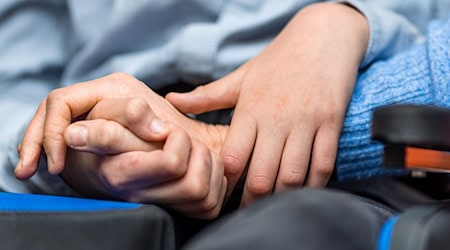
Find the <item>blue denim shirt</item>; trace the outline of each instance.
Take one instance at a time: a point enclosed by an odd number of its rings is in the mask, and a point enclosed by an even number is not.
[[[162,1],[130,0],[38,0],[34,1],[18,0],[2,0],[0,5],[0,116],[2,120],[0,127],[0,189],[7,191],[61,193],[60,179],[54,178],[54,183],[50,183],[44,170],[26,183],[13,179],[13,168],[17,160],[16,148],[24,128],[40,102],[52,89],[105,75],[117,71],[126,72],[142,80],[155,89],[180,81],[195,84],[200,84],[223,76],[260,52],[276,35],[295,13],[304,6],[319,1],[307,0],[168,0]],[[450,0],[431,1],[415,0],[350,0],[345,2],[360,10],[366,17],[370,26],[370,43],[361,66],[362,70],[376,60],[384,59],[423,40],[426,25],[430,19],[446,17],[450,11]]]

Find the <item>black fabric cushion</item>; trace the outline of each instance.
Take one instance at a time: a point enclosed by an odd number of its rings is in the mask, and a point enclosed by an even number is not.
[[[104,249],[113,250],[176,249],[173,222],[171,216],[164,210],[156,206],[121,202],[38,195],[0,193],[0,235],[1,249],[13,250],[18,249],[51,250],[56,249],[75,250],[99,250]]]

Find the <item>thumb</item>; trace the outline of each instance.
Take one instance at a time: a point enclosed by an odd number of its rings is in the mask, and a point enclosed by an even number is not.
[[[241,81],[246,71],[241,68],[222,78],[205,85],[199,86],[190,92],[182,93],[175,93],[173,92],[166,95],[166,99],[179,110],[184,113],[198,114],[210,111],[234,107],[236,104],[239,96]]]

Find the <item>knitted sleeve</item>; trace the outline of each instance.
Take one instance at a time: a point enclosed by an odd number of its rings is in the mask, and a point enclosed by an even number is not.
[[[391,104],[413,104],[434,105],[450,107],[450,20],[446,23],[436,21],[430,24],[426,43],[405,52],[397,55],[386,61],[381,61],[373,65],[366,71],[359,76],[346,116],[340,140],[338,154],[336,162],[336,173],[338,180],[351,179],[359,179],[382,175],[398,175],[408,173],[404,170],[382,169],[382,144],[371,141],[370,136],[371,119],[374,108]]]

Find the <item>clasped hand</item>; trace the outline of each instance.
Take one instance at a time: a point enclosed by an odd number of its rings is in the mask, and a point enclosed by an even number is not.
[[[138,202],[159,204],[192,217],[212,219],[217,216],[220,211],[226,191],[227,185],[222,162],[211,145],[219,145],[223,138],[219,131],[225,132],[225,127],[207,125],[188,118],[176,110],[165,100],[135,78],[123,73],[117,73],[105,77],[55,90],[41,103],[26,132],[20,150],[20,160],[15,172],[16,176],[21,179],[29,178],[36,170],[42,146],[48,158],[49,171],[54,174],[61,174],[68,184],[82,194],[95,197],[121,199]]]

